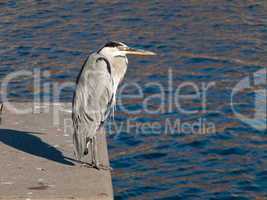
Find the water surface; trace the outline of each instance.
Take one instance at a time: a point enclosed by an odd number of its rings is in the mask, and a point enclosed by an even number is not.
[[[123,107],[118,105],[114,119],[109,122],[125,126],[119,131],[109,131],[109,150],[111,162],[114,169],[113,180],[116,199],[167,199],[263,199],[267,197],[267,141],[266,130],[258,130],[239,120],[233,112],[230,103],[232,90],[244,77],[252,77],[254,72],[265,69],[267,65],[267,4],[264,0],[246,1],[235,1],[225,0],[217,1],[197,0],[181,1],[170,0],[162,1],[108,1],[104,0],[92,1],[0,1],[0,77],[2,81],[9,73],[21,70],[41,70],[42,83],[61,84],[75,80],[83,62],[89,53],[97,49],[108,40],[119,40],[136,47],[152,50],[158,53],[158,57],[144,58],[129,57],[129,68],[123,84],[139,84],[145,97],[128,97],[139,93],[134,86],[120,93],[119,98]],[[167,96],[175,96],[175,90],[185,82],[192,83],[201,89],[203,84],[215,83],[207,92],[207,112],[201,112],[202,101],[198,98],[181,101],[183,108],[198,111],[194,114],[183,114]],[[22,76],[10,82],[8,97],[16,101],[32,101],[34,96],[41,94],[42,98],[53,99],[53,91],[33,88],[32,76]],[[179,129],[166,131],[166,119],[173,123],[176,119],[191,124],[202,118],[215,125],[216,131],[211,134],[191,134]],[[256,85],[234,97],[238,112],[251,117],[255,111],[254,101]],[[158,87],[146,84],[156,82],[161,85],[166,96],[163,101],[165,107],[159,112],[152,114],[143,111],[143,99],[161,92]],[[130,129],[125,127],[127,120],[142,127],[146,123],[159,123],[159,131]],[[60,101],[71,101],[74,87],[64,88]],[[160,104],[159,99],[152,99],[148,104],[150,110],[157,110]],[[186,94],[195,94],[190,87],[182,91]],[[168,88],[171,73],[174,91]],[[133,111],[142,110],[135,114],[126,113],[123,108]],[[50,76],[42,74],[49,70]],[[203,95],[203,89],[199,93]]]

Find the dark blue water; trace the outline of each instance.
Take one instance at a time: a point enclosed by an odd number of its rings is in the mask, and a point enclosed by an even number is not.
[[[124,82],[120,87],[118,104],[114,119],[110,119],[107,125],[109,136],[109,152],[113,171],[113,181],[116,199],[155,199],[159,200],[188,199],[267,199],[267,148],[266,115],[266,76],[267,56],[267,5],[264,0],[246,1],[177,1],[173,0],[159,1],[109,1],[105,0],[90,1],[0,1],[0,72],[1,84],[9,74],[23,70],[37,73],[39,69],[42,88],[34,88],[31,75],[17,76],[8,83],[8,98],[17,101],[31,101],[40,94],[42,100],[56,100],[52,86],[73,83],[87,55],[109,40],[119,40],[136,47],[152,50],[158,53],[158,57],[144,58],[129,57],[129,68]],[[231,103],[231,94],[238,83],[247,77],[252,84],[238,92],[233,98],[235,111],[250,119],[259,111],[258,120],[250,122],[240,118],[233,110]],[[74,87],[70,86],[63,89],[60,97],[60,101],[71,101]],[[257,85],[257,72],[261,79],[261,84]],[[178,100],[179,108],[174,97],[183,97]],[[172,128],[176,122],[181,124]],[[52,85],[45,89],[45,84]],[[176,94],[179,87],[180,93]]]

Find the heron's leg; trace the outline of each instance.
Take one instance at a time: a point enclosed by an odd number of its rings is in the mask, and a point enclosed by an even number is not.
[[[88,149],[90,152],[90,165],[93,166],[94,164],[93,149],[93,142],[92,138],[89,138],[89,142]]]
[[[97,169],[100,170],[100,169],[103,170],[112,170],[112,168],[111,167],[100,164],[100,162],[98,152],[97,140],[96,136],[94,136],[88,140],[87,147],[89,151],[90,149],[91,159],[91,163],[86,164],[88,165],[83,165],[87,167],[92,167]]]
[[[90,159],[91,159],[89,164],[92,164],[92,159],[91,146],[91,139],[89,138],[87,138],[86,149],[87,147],[86,151],[88,155],[89,154],[89,150],[91,155],[89,156],[91,156]]]
[[[92,140],[91,138],[87,138],[86,141],[86,148],[84,152],[84,155],[88,155],[88,157],[89,155],[88,162],[82,162],[82,166],[87,167],[92,167],[93,165],[92,149]],[[87,154],[89,154],[90,151],[90,155]]]
[[[98,160],[99,158],[98,153],[98,149],[97,145],[96,136],[93,136],[92,139],[93,152],[92,150],[93,154],[93,157],[94,163],[93,163],[95,168],[100,169],[99,166],[100,168],[99,164],[99,160]]]
[[[0,125],[2,122],[2,116],[1,116],[3,111],[3,107],[4,107],[3,103],[1,103],[0,110]]]
[[[0,108],[0,113],[2,113],[4,105],[3,104],[2,102]]]
[[[113,170],[111,167],[107,166],[104,165],[100,163],[99,155],[98,153],[97,138],[98,137],[94,136],[93,139],[94,152],[95,158],[94,156],[95,160],[95,168],[99,170],[101,169],[102,170]]]

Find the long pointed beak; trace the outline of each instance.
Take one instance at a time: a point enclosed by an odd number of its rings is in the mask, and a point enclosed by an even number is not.
[[[148,56],[152,56],[157,54],[153,52],[140,49],[132,48],[128,48],[122,51],[129,55],[133,55]]]

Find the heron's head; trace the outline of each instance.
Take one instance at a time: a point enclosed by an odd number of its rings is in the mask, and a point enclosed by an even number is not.
[[[147,56],[156,55],[155,53],[150,51],[146,51],[141,49],[132,48],[121,42],[113,41],[106,43],[98,52],[109,58],[120,57],[125,57],[128,55],[132,55]]]

